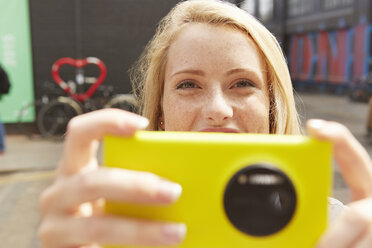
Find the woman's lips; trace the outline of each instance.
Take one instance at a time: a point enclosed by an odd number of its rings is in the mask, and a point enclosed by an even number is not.
[[[202,132],[214,132],[229,133],[239,133],[239,130],[231,128],[206,128],[199,131]]]

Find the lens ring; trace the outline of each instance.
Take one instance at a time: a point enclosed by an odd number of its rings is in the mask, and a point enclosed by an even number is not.
[[[266,236],[271,235],[283,229],[291,220],[295,212],[297,202],[297,198],[295,188],[289,177],[279,169],[273,165],[266,163],[257,163],[246,166],[240,170],[231,178],[226,187],[224,195],[224,207],[226,215],[232,224],[243,233],[254,236]]]

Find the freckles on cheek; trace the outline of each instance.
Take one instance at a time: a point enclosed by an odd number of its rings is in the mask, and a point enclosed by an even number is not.
[[[193,113],[193,108],[192,104],[188,103],[188,104],[184,103],[179,99],[176,101],[169,101],[164,107],[164,121],[166,125],[165,126],[166,130],[171,131],[190,131],[192,128],[193,118],[194,120]]]
[[[182,117],[182,108],[180,108],[179,103],[176,101],[172,101],[170,98],[170,100],[166,102],[165,101],[163,106],[164,116],[164,121],[166,125],[165,126],[167,130],[176,130],[181,123],[183,122]]]
[[[262,102],[255,100],[257,101],[250,102],[240,109],[238,115],[243,121],[244,122],[240,124],[246,127],[243,129],[247,132],[258,133],[269,133],[270,131],[269,111],[269,107],[264,104],[264,102]]]
[[[266,118],[266,116],[254,116],[254,115],[249,118],[245,118],[243,125],[245,126],[244,131],[250,133],[269,133],[270,129],[269,124],[269,118]]]

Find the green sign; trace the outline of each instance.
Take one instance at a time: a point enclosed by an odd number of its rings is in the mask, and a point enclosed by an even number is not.
[[[11,83],[10,93],[2,97],[0,101],[0,117],[3,122],[8,123],[13,123],[17,121],[18,114],[22,107],[32,102],[34,98],[33,87],[32,61],[31,46],[29,14],[28,0],[0,0],[0,63],[7,73]],[[30,122],[35,120],[34,112],[32,111],[22,120],[30,121]]]

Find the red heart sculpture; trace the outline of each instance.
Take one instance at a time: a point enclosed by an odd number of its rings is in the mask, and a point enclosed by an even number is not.
[[[105,64],[99,59],[94,57],[90,57],[83,59],[78,59],[76,60],[71,58],[62,58],[58,60],[53,64],[52,71],[52,76],[56,83],[68,94],[74,99],[81,102],[91,97],[91,96],[104,81],[107,74],[107,70]],[[79,68],[84,67],[89,64],[95,64],[100,70],[100,74],[98,78],[94,84],[83,94],[78,94],[71,92],[71,88],[69,86],[59,75],[59,70],[61,66],[67,64]]]

